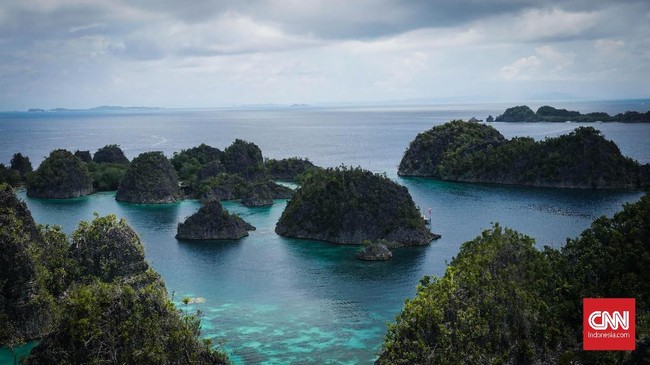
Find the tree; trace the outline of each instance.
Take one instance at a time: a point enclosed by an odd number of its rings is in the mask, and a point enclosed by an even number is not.
[[[13,154],[11,161],[11,169],[17,171],[23,180],[29,172],[30,174],[33,170],[31,163],[28,157],[24,156],[20,153]]]

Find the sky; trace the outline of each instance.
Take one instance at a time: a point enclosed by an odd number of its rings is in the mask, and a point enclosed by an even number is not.
[[[400,101],[455,102],[489,102],[572,99],[594,100],[650,97],[650,1],[602,0],[426,0],[312,0],[227,1],[211,0],[2,0],[0,7],[0,110],[21,110],[34,107],[86,108],[102,105],[177,107],[214,107],[253,104],[307,104]]]

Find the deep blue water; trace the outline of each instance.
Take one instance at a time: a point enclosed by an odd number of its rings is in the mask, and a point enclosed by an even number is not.
[[[206,302],[183,309],[203,311],[203,335],[218,340],[225,339],[225,348],[237,363],[371,363],[381,343],[388,321],[392,321],[423,275],[441,275],[461,244],[475,237],[495,221],[534,237],[540,245],[562,246],[567,237],[576,237],[596,216],[614,214],[623,203],[637,200],[643,193],[630,191],[580,191],[450,183],[425,179],[396,177],[396,167],[409,142],[420,132],[453,118],[484,117],[501,113],[506,105],[464,105],[456,106],[378,108],[165,111],[152,113],[119,113],[107,114],[73,113],[56,114],[0,113],[0,161],[7,163],[13,153],[20,150],[37,163],[54,148],[95,150],[108,143],[119,143],[131,159],[144,150],[163,150],[166,154],[204,142],[223,149],[237,137],[258,143],[266,157],[304,156],[323,166],[358,165],[391,177],[408,188],[418,206],[433,209],[433,230],[443,237],[426,247],[397,249],[389,262],[364,262],[353,259],[358,248],[277,236],[273,230],[286,202],[279,199],[271,208],[246,208],[233,201],[223,205],[258,228],[238,242],[185,242],[174,239],[176,224],[200,208],[198,202],[190,200],[168,205],[152,206],[116,203],[112,192],[63,201],[31,199],[20,192],[38,223],[60,224],[70,233],[81,219],[91,220],[93,212],[122,216],[136,229],[145,246],[147,260],[163,277],[177,303],[184,296],[205,298]],[[595,125],[615,141],[624,153],[644,163],[650,162],[650,125],[612,124]],[[505,136],[529,135],[539,139],[571,131],[577,124],[498,124],[494,124]],[[582,111],[604,110],[613,113],[634,108],[627,104],[603,103]]]

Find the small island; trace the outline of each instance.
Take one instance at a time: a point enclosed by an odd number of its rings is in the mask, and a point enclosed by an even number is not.
[[[439,237],[428,229],[406,188],[383,176],[358,168],[339,167],[312,171],[303,179],[303,183],[289,202],[275,228],[276,233],[288,237],[314,239],[343,244],[361,244],[364,240],[377,241],[383,239],[390,248],[415,245],[424,245]]]
[[[62,199],[84,196],[93,193],[93,181],[86,165],[80,158],[74,155],[70,151],[59,149],[51,152],[49,156],[45,159],[34,173],[29,176],[27,186],[27,195],[31,197],[43,198]]]
[[[200,208],[198,212],[186,219],[186,221],[178,225],[176,238],[190,240],[236,240],[249,235],[247,232],[256,228],[247,223],[241,218],[224,210],[217,200],[208,202]]]
[[[508,140],[494,128],[484,124],[455,120],[419,134],[412,142],[402,158],[398,171],[399,176],[416,176],[431,177],[449,181],[519,185],[542,187],[582,189],[637,189],[647,185],[650,168],[622,155],[615,143],[605,139],[599,131],[590,127],[581,127],[566,135],[539,141],[523,137]]]
[[[634,123],[650,123],[650,111],[643,113],[635,111],[628,111],[612,116],[603,112],[595,112],[584,114],[577,111],[570,111],[566,109],[558,109],[547,105],[541,107],[535,112],[526,105],[522,105],[509,108],[501,115],[497,116],[493,121],[500,122],[580,122],[584,123],[597,122],[611,122]]]
[[[385,244],[381,243],[373,243],[369,241],[364,241],[364,248],[358,253],[356,257],[361,260],[368,261],[384,261],[388,260],[392,258],[392,253]]]
[[[143,153],[134,159],[126,171],[117,191],[115,200],[124,202],[154,204],[175,202],[181,198],[181,193],[179,188],[179,184],[176,172],[171,162],[166,158],[162,152],[156,151]]]

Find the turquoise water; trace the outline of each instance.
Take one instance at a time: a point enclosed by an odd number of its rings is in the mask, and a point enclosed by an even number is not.
[[[233,201],[223,205],[258,228],[247,237],[235,242],[185,242],[174,239],[176,224],[199,209],[199,202],[190,200],[168,205],[153,206],[119,203],[114,200],[114,192],[63,201],[32,199],[19,192],[20,198],[26,201],[37,222],[62,225],[70,233],[81,219],[90,220],[94,211],[103,214],[113,213],[125,218],[139,234],[144,244],[147,259],[162,276],[177,302],[184,296],[206,298],[204,303],[179,306],[186,311],[200,310],[204,313],[202,335],[224,345],[236,363],[254,364],[317,363],[348,364],[373,362],[389,322],[398,314],[405,298],[412,297],[421,276],[442,274],[462,243],[473,238],[495,221],[535,237],[540,245],[562,246],[567,237],[576,237],[597,216],[614,214],[623,203],[637,200],[643,194],[629,191],[577,191],[450,183],[417,178],[398,178],[396,167],[409,141],[418,133],[448,117],[480,116],[476,107],[453,111],[435,110],[254,111],[202,111],[75,117],[70,120],[26,117],[19,126],[0,119],[0,132],[10,124],[12,138],[3,139],[0,151],[21,150],[48,151],[56,147],[75,148],[84,144],[93,150],[107,143],[120,143],[128,146],[127,155],[132,158],[138,149],[161,149],[167,152],[206,142],[222,148],[236,138],[249,139],[259,144],[267,157],[308,156],[317,163],[330,166],[346,163],[381,171],[408,188],[418,206],[433,211],[433,230],[443,237],[429,246],[395,250],[393,260],[386,262],[364,262],[353,259],[358,247],[339,246],[322,242],[282,238],[274,233],[274,227],[286,203],[281,199],[269,208],[247,208]],[[647,143],[650,126],[607,124],[605,134],[616,141],[626,153],[643,162],[650,162]],[[570,127],[564,124],[498,125],[505,135],[531,135],[537,138],[561,133]],[[155,146],[140,146],[136,142],[152,138],[153,133],[167,141]],[[74,136],[87,135],[79,140],[53,138],[67,133]],[[89,130],[104,130],[91,138]]]

